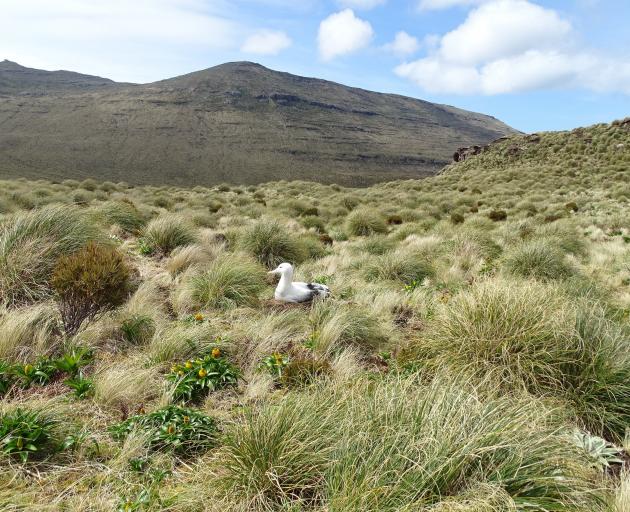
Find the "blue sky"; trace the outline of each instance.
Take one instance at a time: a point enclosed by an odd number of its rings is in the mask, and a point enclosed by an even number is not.
[[[27,66],[48,69],[68,69],[130,82],[150,82],[236,60],[251,60],[281,71],[323,78],[366,89],[406,95],[490,114],[525,132],[564,129],[630,116],[630,1],[621,0],[233,0],[0,0],[3,28],[0,34],[0,59],[7,58]]]

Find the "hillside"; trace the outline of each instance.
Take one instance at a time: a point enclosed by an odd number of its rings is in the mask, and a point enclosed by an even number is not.
[[[223,182],[250,184],[283,179],[299,179],[356,186],[400,178],[414,178],[432,175],[450,160],[456,147],[485,143],[515,131],[491,117],[406,97],[369,92],[325,81],[273,71],[252,63],[232,63],[146,85],[115,84],[100,78],[62,72],[32,71],[5,60],[0,67],[0,177],[13,178],[83,179],[88,177],[139,184],[211,185]]]
[[[627,512],[630,501],[630,130],[630,119],[567,132],[511,136],[451,165],[437,176],[352,188],[308,182],[274,182],[254,186],[176,187],[135,186],[94,181],[0,180],[0,510],[58,511],[283,512],[516,511]],[[333,296],[311,305],[274,302],[275,279],[266,272],[285,260],[296,264],[295,279],[327,284]]]

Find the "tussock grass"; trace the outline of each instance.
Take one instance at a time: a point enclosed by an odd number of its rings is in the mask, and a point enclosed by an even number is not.
[[[387,232],[387,225],[383,216],[376,212],[372,209],[365,207],[351,211],[346,220],[345,227],[349,236],[368,236],[377,233],[383,233]]]
[[[404,251],[398,251],[378,256],[370,260],[363,266],[365,276],[368,281],[381,280],[397,281],[403,284],[408,284],[416,282],[421,283],[426,279],[435,275],[435,270],[423,255]]]
[[[307,395],[291,392],[280,404],[267,406],[247,416],[245,426],[231,431],[217,462],[223,468],[218,490],[220,494],[259,510],[276,510],[293,506],[319,507],[328,506],[335,510],[391,511],[433,509],[456,510],[472,503],[516,509],[526,505],[549,510],[604,511],[604,497],[594,484],[595,476],[583,456],[570,442],[554,411],[532,399],[502,396],[486,397],[465,381],[441,377],[424,386],[413,377],[372,382],[360,379],[350,386],[327,386]]]
[[[258,300],[258,294],[266,287],[265,272],[258,264],[245,258],[222,257],[200,269],[192,269],[184,275],[180,284],[176,290],[173,299],[175,308],[181,312],[190,312],[214,308],[229,308],[248,305],[255,305]]]
[[[10,306],[34,302],[50,297],[49,278],[58,259],[79,249],[90,241],[102,240],[102,236],[94,225],[76,208],[62,206],[51,206],[38,210],[17,213],[3,221],[0,227],[0,302]]]
[[[270,269],[274,268],[282,262],[289,262],[293,264],[301,263],[308,257],[308,253],[307,249],[300,239],[290,234],[286,228],[274,221],[265,220],[256,223],[244,230],[238,242],[239,246],[242,250],[255,258],[261,263]]]
[[[58,326],[58,315],[55,307],[49,303],[43,303],[35,306],[9,310],[0,310],[0,360],[17,362],[21,362],[34,357],[50,353],[56,348],[55,332]]]
[[[149,248],[167,255],[176,248],[181,246],[190,245],[196,241],[196,235],[193,227],[187,220],[180,216],[172,214],[165,214],[154,219],[147,225],[143,235],[143,239]]]
[[[576,269],[567,260],[566,256],[559,248],[549,244],[546,240],[536,240],[522,243],[510,251],[505,255],[504,268],[511,274],[519,277],[528,278],[536,278],[544,281],[549,280],[560,280],[569,278],[576,273]]]

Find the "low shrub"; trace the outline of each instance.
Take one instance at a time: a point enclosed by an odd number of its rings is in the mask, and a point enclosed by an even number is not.
[[[221,257],[202,269],[192,269],[187,272],[175,293],[174,302],[179,311],[192,312],[210,308],[229,308],[238,306],[253,305],[257,303],[259,294],[266,286],[266,275],[263,269],[255,263],[245,259],[234,257]]]
[[[195,410],[172,405],[148,414],[135,415],[120,423],[110,427],[110,433],[115,440],[124,441],[130,434],[135,433],[145,436],[148,447],[153,451],[161,451],[172,452],[180,456],[188,458],[206,451],[216,445],[218,429],[214,419]]]
[[[220,349],[214,348],[211,353],[203,357],[187,361],[182,364],[173,365],[171,372],[166,375],[166,379],[174,384],[173,391],[173,399],[188,402],[197,402],[206,396],[209,392],[236,385],[240,373],[221,353]]]
[[[154,219],[147,225],[142,238],[144,246],[144,252],[154,253],[158,252],[164,255],[168,255],[174,248],[191,244],[196,241],[196,236],[194,228],[188,221],[178,215],[161,215]]]
[[[68,336],[74,335],[84,322],[93,320],[100,314],[121,304],[130,292],[128,288],[130,271],[120,254],[113,248],[90,243],[82,249],[72,254],[60,258],[54,271],[51,281],[51,285],[57,295],[59,307],[65,331]]]
[[[493,209],[495,210],[491,210],[488,214],[488,218],[494,222],[498,222],[503,221],[507,219],[507,212],[504,210]]]
[[[260,221],[245,229],[238,242],[238,246],[268,268],[271,269],[283,262],[290,262],[294,264],[304,261],[308,256],[307,250],[297,237],[290,234],[287,229],[276,222],[272,221]]]
[[[375,233],[383,233],[387,232],[387,225],[382,215],[370,208],[364,207],[363,208],[359,208],[351,212],[346,219],[345,228],[349,236],[369,236]]]

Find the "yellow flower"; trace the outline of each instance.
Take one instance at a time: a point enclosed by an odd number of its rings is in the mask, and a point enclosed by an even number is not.
[[[175,431],[175,427],[173,425],[169,425],[167,429],[168,434],[173,434]]]
[[[200,322],[204,320],[204,318],[203,314],[199,313],[196,313],[198,314],[195,314],[194,319],[198,322]]]
[[[207,375],[207,371],[203,368],[201,368],[198,373],[199,377],[202,378],[206,376]]]
[[[221,356],[221,352],[219,348],[214,348],[212,351],[212,357],[217,358]]]
[[[171,372],[175,373],[176,371],[177,373],[177,366],[175,365],[174,364],[171,368]]]
[[[190,420],[189,416],[184,416],[183,419],[184,424],[188,424],[190,421]]]
[[[187,369],[191,369],[193,365],[191,361],[187,361],[185,364],[185,368]]]
[[[184,374],[185,373],[181,370],[179,370],[178,373],[179,376],[183,376]]]
[[[24,367],[24,371],[25,373],[29,373],[33,370],[33,366],[30,364],[26,364]]]

